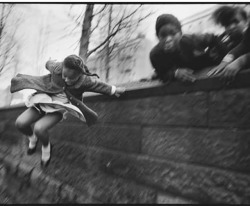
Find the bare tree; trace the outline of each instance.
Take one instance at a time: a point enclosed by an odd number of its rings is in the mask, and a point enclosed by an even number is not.
[[[88,54],[88,49],[90,36],[91,30],[91,25],[93,16],[93,12],[94,6],[93,4],[88,4],[86,7],[84,20],[83,20],[81,36],[80,40],[80,44],[79,55],[84,59],[82,60],[86,61],[89,55]]]
[[[110,62],[116,56],[112,53],[116,48],[122,45],[126,46],[132,39],[136,38],[137,35],[135,31],[143,20],[144,20],[152,14],[152,12],[148,12],[143,14],[143,5],[118,5],[108,4],[102,5],[86,4],[85,14],[81,13],[76,16],[69,14],[70,18],[77,24],[71,32],[81,25],[82,28],[81,33],[80,42],[75,42],[80,44],[79,55],[86,61],[90,55],[98,53],[99,57],[105,59],[105,67],[106,75],[106,80],[109,80]],[[93,40],[90,45],[90,39],[94,39]]]
[[[105,78],[107,82],[109,80],[110,70],[110,62],[115,58],[116,58],[119,53],[120,47],[124,50],[131,50],[133,55],[136,51],[136,49],[140,43],[141,38],[138,37],[137,29],[142,21],[152,14],[151,12],[145,13],[147,14],[143,14],[143,9],[142,5],[133,6],[125,5],[110,5],[110,8],[108,18],[108,27],[107,25],[108,30],[106,33],[106,46],[99,50],[99,57],[104,58],[105,60],[105,64],[104,68],[106,73]],[[135,41],[136,38],[139,41]]]
[[[13,61],[15,54],[16,51],[18,47],[17,41],[15,37],[15,36],[20,20],[19,18],[11,18],[14,13],[14,9],[15,5],[13,4],[1,4],[0,25],[0,75],[7,66]]]
[[[17,36],[18,28],[21,22],[21,17],[20,13],[16,13],[16,4],[0,4],[0,69],[1,85],[0,87],[2,96],[2,100],[0,103],[0,107],[5,106],[9,106],[13,98],[13,94],[10,94],[9,89],[10,85],[6,83],[9,76],[15,75],[17,71],[17,65],[19,61],[18,57],[17,52],[20,48],[19,39],[18,41]]]

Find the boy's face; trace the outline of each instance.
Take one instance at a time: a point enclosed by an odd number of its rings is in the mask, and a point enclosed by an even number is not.
[[[171,52],[175,51],[178,47],[180,41],[182,37],[182,33],[175,25],[169,24],[165,24],[167,25],[162,26],[159,31],[158,36],[158,40],[159,38],[160,43],[165,51]]]
[[[70,69],[64,66],[63,65],[62,76],[62,77],[66,83],[66,84],[70,86],[70,85],[74,85],[79,79],[81,75],[80,72],[76,71],[77,70]]]
[[[226,31],[230,36],[234,36],[238,34],[238,35],[242,35],[246,29],[248,25],[248,21],[244,19],[240,13],[238,13],[230,19],[230,21],[229,25],[225,26]]]

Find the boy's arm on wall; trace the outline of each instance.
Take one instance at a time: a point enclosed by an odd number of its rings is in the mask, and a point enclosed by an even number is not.
[[[236,65],[241,69],[239,70],[243,69],[247,69],[250,68],[250,53],[247,53],[243,55],[238,58],[234,61]]]
[[[166,81],[171,80],[175,78],[174,75],[176,68],[169,66],[171,64],[167,64],[167,62],[163,64],[160,60],[154,58],[154,55],[153,57],[151,53],[150,56],[150,60],[152,65],[155,70],[156,74],[157,74],[158,78],[164,81]]]

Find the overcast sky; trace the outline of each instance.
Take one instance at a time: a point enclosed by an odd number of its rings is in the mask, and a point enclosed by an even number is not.
[[[155,23],[157,16],[158,16],[164,13],[170,13],[174,15],[179,19],[181,20],[194,14],[205,10],[216,5],[217,4],[207,3],[200,4],[194,3],[196,4],[188,3],[178,3],[174,4],[164,3],[153,4],[147,3],[145,4],[144,4],[146,9],[154,11],[155,13],[146,20],[145,27],[146,36],[151,40],[155,40]],[[65,4],[61,4],[60,3],[56,4],[44,4],[40,5],[35,3],[35,7],[43,13],[51,13],[51,12],[58,17],[58,19],[62,18],[62,20],[65,13]]]
[[[154,4],[150,5],[150,9],[151,8],[156,12],[152,16],[148,18],[147,22],[148,28],[146,33],[148,38],[152,40],[156,39],[155,38],[155,26],[156,18],[160,15],[164,13],[170,13],[174,15],[180,20],[193,15],[196,13],[203,11],[216,5],[217,4],[184,4],[178,3],[180,4]]]

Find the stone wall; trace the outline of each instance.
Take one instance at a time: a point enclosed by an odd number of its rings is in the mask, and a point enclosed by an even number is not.
[[[19,134],[14,126],[15,118],[26,108],[20,107],[0,110],[0,137],[1,145],[0,149],[2,165],[12,164],[10,158],[18,162],[17,167],[23,164],[28,165],[36,171],[58,183],[59,187],[45,186],[56,192],[57,198],[44,195],[40,190],[37,202],[42,201],[54,203],[70,202],[107,203],[250,203],[250,126],[250,71],[244,71],[238,75],[235,81],[228,85],[224,84],[217,78],[199,80],[193,84],[187,84],[176,82],[169,84],[163,84],[156,82],[148,82],[132,85],[124,95],[119,98],[98,95],[84,96],[84,102],[99,114],[99,120],[97,124],[89,128],[81,122],[71,116],[51,130],[51,139],[53,146],[53,157],[49,167],[41,172],[39,165],[40,151],[32,157],[26,156],[26,139]],[[66,195],[71,198],[65,199],[61,194],[62,188],[72,188]],[[33,182],[29,174],[26,182]],[[2,177],[9,174],[3,171]],[[7,186],[4,191],[9,194]],[[18,173],[11,173],[16,177]]]

